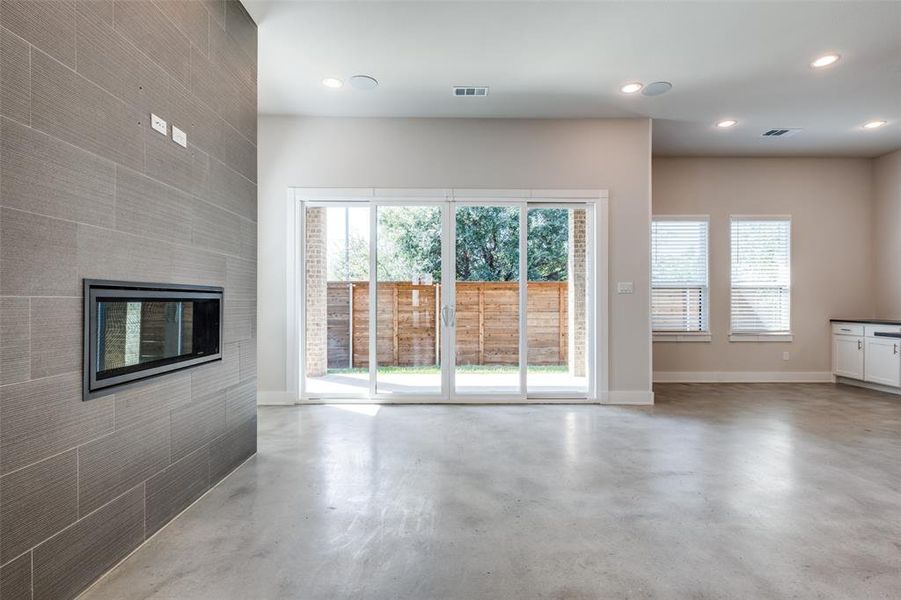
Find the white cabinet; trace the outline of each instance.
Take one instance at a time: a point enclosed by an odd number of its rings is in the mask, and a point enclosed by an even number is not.
[[[888,337],[865,337],[865,360],[864,379],[869,382],[896,387],[901,386],[901,346],[901,339]]]
[[[901,388],[901,323],[889,321],[880,322],[832,322],[832,348],[833,376],[858,380],[895,388]]]
[[[837,334],[833,336],[833,375],[856,379],[864,379],[864,346],[862,337],[851,335]]]

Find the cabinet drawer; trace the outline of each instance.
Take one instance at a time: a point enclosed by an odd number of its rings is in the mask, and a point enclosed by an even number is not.
[[[868,324],[864,326],[866,336],[871,337],[875,336],[876,333],[884,333],[897,334],[901,333],[901,326],[895,325],[884,325],[874,324],[872,325]]]
[[[864,325],[855,323],[832,323],[832,330],[834,334],[864,336]]]

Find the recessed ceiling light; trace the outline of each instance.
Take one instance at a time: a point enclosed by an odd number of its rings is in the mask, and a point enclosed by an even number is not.
[[[632,82],[627,84],[626,84],[621,87],[621,92],[627,94],[633,94],[641,90],[644,84],[637,82]]]
[[[817,58],[811,63],[811,67],[816,68],[821,68],[829,66],[834,64],[840,59],[840,55],[836,54],[827,54]]]
[[[335,78],[326,78],[322,80],[322,85],[329,88],[334,89],[340,89],[343,85],[343,81],[339,79]]]
[[[887,121],[883,120],[873,120],[864,124],[863,127],[867,129],[875,129],[883,126],[887,124]]]
[[[723,120],[716,123],[716,126],[720,128],[729,128],[737,124],[737,120],[726,119],[728,120]]]

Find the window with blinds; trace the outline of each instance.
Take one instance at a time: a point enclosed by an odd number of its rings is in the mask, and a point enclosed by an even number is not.
[[[709,223],[707,217],[654,217],[652,221],[652,327],[655,332],[708,332],[708,239]]]
[[[790,333],[790,287],[791,217],[731,217],[731,333],[768,333],[785,334]]]

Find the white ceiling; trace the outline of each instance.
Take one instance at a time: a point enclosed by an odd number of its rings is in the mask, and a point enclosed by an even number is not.
[[[308,2],[279,0],[243,0],[259,27],[260,114],[374,117],[653,117],[655,155],[805,155],[876,156],[901,148],[901,2],[510,2]],[[376,77],[382,84],[374,91],[331,90],[320,85],[324,77],[348,78],[360,73]],[[661,97],[625,96],[618,91],[623,82],[671,80],[674,89]],[[454,98],[452,85],[489,85],[488,98]],[[787,140],[760,139],[763,130],[775,127],[803,127],[804,132]],[[832,51],[843,55],[835,66],[814,72],[808,65],[816,56]],[[861,130],[862,123],[876,118],[889,120],[889,125],[877,130]],[[730,130],[716,129],[713,123],[728,117],[740,122]]]

